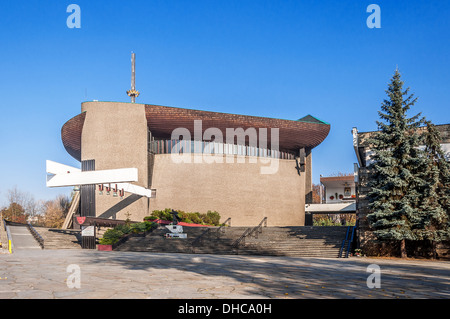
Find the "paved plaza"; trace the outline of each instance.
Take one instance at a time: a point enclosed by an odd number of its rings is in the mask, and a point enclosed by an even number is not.
[[[105,299],[124,298],[141,299],[146,298],[175,299],[248,299],[273,298],[280,299],[293,298],[298,299],[307,298],[314,299],[331,298],[350,299],[401,298],[450,299],[450,262],[368,258],[329,259],[313,258],[223,255],[203,255],[124,252],[106,252],[90,250],[18,250],[12,254],[0,254],[0,299],[18,298],[22,299],[99,298]],[[368,288],[368,278],[372,285],[378,281],[380,287]],[[367,271],[370,264],[369,270],[379,265],[380,273]]]

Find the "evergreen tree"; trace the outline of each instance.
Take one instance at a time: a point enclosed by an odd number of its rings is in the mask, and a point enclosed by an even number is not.
[[[404,91],[400,73],[397,69],[386,91],[389,99],[385,99],[381,107],[382,111],[378,112],[382,121],[377,121],[379,130],[368,141],[374,153],[373,162],[369,167],[372,175],[369,184],[370,190],[368,194],[370,212],[367,216],[369,224],[378,240],[385,242],[400,242],[400,252],[402,257],[406,257],[406,240],[417,240],[417,235],[414,230],[421,227],[420,202],[421,202],[420,187],[424,186],[425,182],[419,171],[425,166],[425,158],[419,148],[419,136],[416,129],[424,122],[420,113],[410,118],[407,117],[407,112],[417,100],[413,94],[409,95],[409,87]]]
[[[444,153],[441,147],[440,143],[442,140],[439,132],[431,122],[427,120],[427,129],[424,136],[425,151],[428,157],[432,162],[436,169],[438,173],[438,178],[437,189],[438,199],[439,203],[448,214],[450,214],[450,165],[447,161]]]
[[[426,129],[423,135],[423,144],[425,145],[424,154],[426,161],[426,165],[423,171],[423,176],[425,183],[421,189],[421,212],[422,226],[415,231],[418,238],[431,241],[433,245],[433,255],[435,258],[436,252],[436,242],[440,242],[449,238],[450,208],[450,166],[447,162],[440,145],[441,138],[439,133],[431,122],[427,120],[426,125]]]

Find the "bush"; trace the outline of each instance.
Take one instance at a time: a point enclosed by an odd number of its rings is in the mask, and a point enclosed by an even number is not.
[[[196,212],[194,213],[188,213],[188,216],[190,220],[192,220],[193,223],[198,224],[203,224],[203,219],[201,217],[200,213]]]
[[[118,230],[114,228],[115,229],[109,229],[104,233],[103,238],[102,237],[99,241],[100,244],[105,245],[112,245],[116,243],[124,234],[121,230]]]
[[[121,225],[117,225],[115,228],[107,230],[99,241],[99,244],[104,245],[112,245],[118,242],[120,238],[129,233],[142,233],[146,231],[149,231],[157,226],[157,224],[152,222],[145,221],[140,223],[134,223],[129,226],[125,224]]]
[[[174,210],[177,211],[182,222],[189,223],[203,224],[210,225],[218,226],[220,219],[220,214],[215,211],[208,211],[205,215],[198,212],[186,212],[179,210]],[[149,220],[162,219],[160,220],[172,221],[173,219],[171,213],[172,209],[168,208],[163,210],[154,210],[151,215],[144,218],[144,221]]]
[[[218,212],[214,211],[208,211],[206,215],[206,216],[209,220],[212,225],[218,226],[220,222],[220,214]]]
[[[331,216],[327,214],[328,215],[314,215],[313,220],[313,226],[354,226],[355,224],[355,216],[351,214],[341,214],[337,216]]]
[[[158,224],[157,223],[145,221],[144,223],[146,226],[146,230],[148,231],[152,229],[157,228]]]
[[[156,224],[156,223],[145,221],[144,222],[131,224],[130,226],[131,232],[136,233],[143,233],[143,232],[151,230]]]
[[[149,219],[154,219],[169,220],[167,221],[172,220],[171,209],[167,209],[163,210],[154,210],[151,215],[144,218],[144,220]]]
[[[124,233],[125,234],[127,234],[131,232],[131,226],[126,224],[122,224],[124,225],[118,225],[113,229],[118,230]]]

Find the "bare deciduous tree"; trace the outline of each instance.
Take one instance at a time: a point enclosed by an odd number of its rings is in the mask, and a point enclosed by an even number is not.
[[[48,201],[44,204],[45,208],[43,222],[43,226],[51,228],[60,228],[64,222],[66,216],[70,207],[71,202],[70,198],[64,195],[58,195],[54,200]]]

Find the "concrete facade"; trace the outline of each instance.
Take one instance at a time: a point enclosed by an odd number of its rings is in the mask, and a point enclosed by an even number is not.
[[[150,199],[150,211],[168,208],[184,210],[184,211],[205,213],[209,210],[219,212],[223,221],[231,217],[232,225],[247,226],[257,225],[264,217],[268,217],[267,226],[304,225],[305,185],[305,174],[297,174],[295,160],[278,160],[278,171],[274,174],[260,174],[260,168],[269,165],[261,162],[250,163],[250,157],[240,158],[243,163],[238,163],[238,156],[232,158],[233,163],[227,163],[224,155],[222,163],[173,163],[170,154],[159,154],[154,157],[152,181],[152,188],[157,189],[157,197]]]
[[[81,161],[95,159],[95,169],[98,170],[134,167],[138,169],[138,182],[133,184],[148,188],[148,177],[147,124],[145,116],[145,106],[140,104],[103,102],[84,102],[82,106],[82,112],[87,112],[82,132],[82,138]],[[96,189],[96,217],[119,219],[126,219],[126,213],[131,214],[133,220],[141,221],[148,212],[148,198],[125,193],[124,199],[105,194],[100,195]]]

